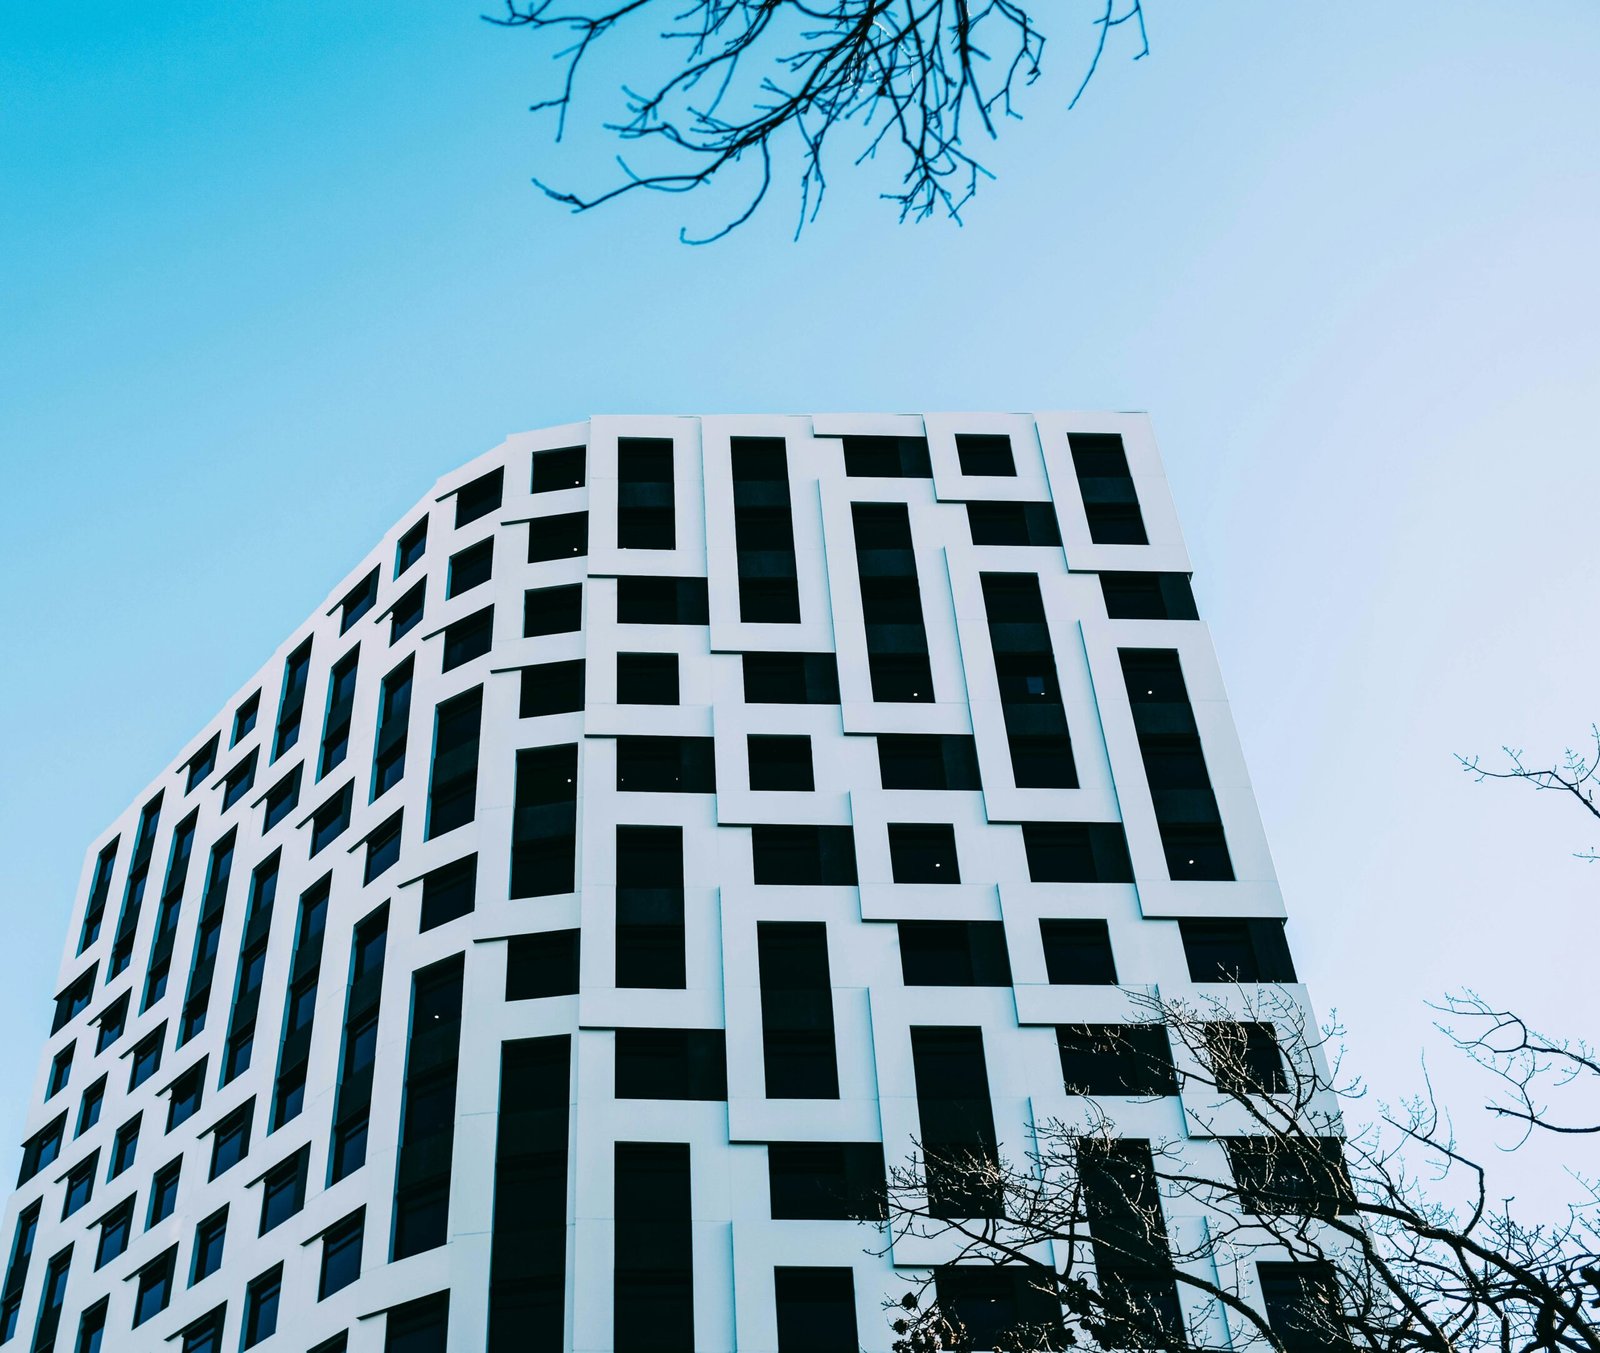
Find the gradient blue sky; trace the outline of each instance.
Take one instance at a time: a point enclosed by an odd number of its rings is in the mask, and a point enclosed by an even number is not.
[[[1594,677],[1600,363],[1600,9],[1590,3],[1149,3],[1153,54],[1135,66],[1112,53],[1079,109],[1068,114],[1094,4],[1057,6],[1047,74],[989,159],[996,172],[960,228],[898,226],[873,177],[837,171],[823,218],[794,245],[789,199],[723,244],[698,251],[675,243],[679,222],[712,223],[713,208],[656,198],[573,219],[527,183],[559,162],[527,105],[540,72],[529,41],[481,23],[474,3],[74,6],[18,0],[0,12],[0,569],[0,865],[7,953],[0,1002],[0,1142],[18,1139],[83,850],[434,477],[515,431],[599,412],[967,408],[1143,408],[1153,413],[1293,920],[1290,934],[1315,998],[1348,1022],[1353,1060],[1387,1094],[1414,1085],[1434,994],[1468,983],[1571,1032],[1593,1024],[1596,869],[1569,857],[1600,837],[1567,805],[1463,778],[1450,753],[1514,742],[1548,758],[1600,716]]]

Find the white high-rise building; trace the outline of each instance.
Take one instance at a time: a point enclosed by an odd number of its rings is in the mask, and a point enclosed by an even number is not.
[[[1148,421],[1137,414],[606,417],[517,436],[440,481],[88,849],[1,1250],[0,1339],[20,1349],[434,1353],[443,1350],[887,1351],[894,1338],[881,1306],[937,1260],[924,1245],[875,1254],[874,1194],[917,1141],[1025,1153],[1032,1124],[1071,1111],[1062,1064],[1086,1065],[1080,1027],[1128,1022],[1131,990],[1202,991],[1223,975],[1293,986],[1279,892]],[[1153,1139],[1186,1131],[1180,1095],[1119,1099],[1118,1123]],[[1031,1299],[988,1269],[980,1324]]]

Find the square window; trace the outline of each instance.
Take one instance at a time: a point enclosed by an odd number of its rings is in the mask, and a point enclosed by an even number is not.
[[[751,735],[747,739],[750,788],[754,791],[813,791],[814,783],[810,737],[802,735]]]
[[[461,619],[446,627],[444,634],[442,670],[449,671],[490,652],[492,641],[494,608],[490,606]]]
[[[527,590],[524,595],[524,637],[530,637],[580,631],[582,624],[582,584],[571,584],[561,586]]]
[[[504,468],[497,468],[463,486],[455,492],[455,525],[458,529],[495,511],[501,506],[503,496]]]
[[[523,1000],[578,994],[580,933],[577,928],[510,937],[507,949],[506,1001]]]
[[[473,854],[429,872],[423,878],[419,930],[427,931],[471,913],[475,906],[477,854]]]
[[[586,447],[575,446],[534,452],[532,456],[531,492],[535,493],[554,492],[570,488],[583,487],[586,481]]]
[[[774,1271],[778,1353],[859,1353],[857,1332],[853,1272],[850,1267],[778,1267]]]
[[[1118,980],[1107,922],[1103,920],[1040,918],[1040,931],[1048,977],[1051,984],[1068,985],[1115,984]]]
[[[585,704],[585,661],[579,660],[540,664],[521,669],[519,717],[528,718],[583,711]]]
[[[617,700],[622,704],[675,705],[679,703],[679,662],[677,653],[619,653],[617,657]]]
[[[449,563],[446,598],[453,598],[488,582],[492,578],[494,540],[491,536],[451,556]]]
[[[957,884],[960,880],[953,825],[945,824],[892,824],[888,830],[893,879],[897,883]]]
[[[1016,472],[1010,436],[989,434],[956,434],[956,444],[961,473],[965,476],[994,477],[1014,477]]]
[[[588,554],[588,512],[574,512],[537,518],[529,522],[528,549],[527,558],[529,563],[545,562],[582,557]]]
[[[1210,1021],[1203,1026],[1205,1049],[1204,1064],[1220,1093],[1235,1096],[1287,1093],[1289,1086],[1282,1055],[1274,1026],[1265,1022]]]

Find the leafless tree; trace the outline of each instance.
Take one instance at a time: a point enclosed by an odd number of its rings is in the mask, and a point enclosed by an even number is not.
[[[1596,790],[1600,783],[1600,725],[1592,725],[1589,733],[1594,748],[1588,751],[1566,748],[1560,761],[1547,768],[1534,768],[1527,766],[1523,749],[1506,746],[1501,748],[1506,763],[1498,769],[1487,767],[1480,756],[1456,755],[1462,769],[1479,781],[1496,780],[1521,781],[1539,791],[1568,796],[1592,817],[1600,819],[1600,806],[1596,802]],[[1600,859],[1600,852],[1591,849],[1578,853],[1578,857],[1592,861]]]
[[[601,125],[627,150],[613,184],[585,193],[535,180],[549,196],[582,212],[640,190],[682,194],[730,177],[740,181],[727,224],[694,244],[718,238],[749,219],[791,162],[799,168],[799,227],[815,217],[826,190],[834,146],[854,164],[889,161],[898,181],[882,196],[898,205],[902,219],[922,220],[941,212],[956,220],[988,172],[969,147],[974,135],[993,139],[1002,120],[1018,116],[1015,100],[1040,77],[1046,38],[1034,14],[1019,0],[506,0],[506,12],[489,21],[533,33],[553,60],[554,85],[531,106],[555,118],[557,140],[588,107],[585,75],[615,58],[624,64],[622,113]],[[1070,103],[1076,105],[1113,41],[1126,34],[1135,60],[1149,52],[1142,0],[1090,0],[1095,42]]]

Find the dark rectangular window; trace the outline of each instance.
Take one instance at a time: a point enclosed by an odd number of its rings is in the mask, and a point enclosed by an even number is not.
[[[1116,984],[1118,980],[1107,922],[1103,920],[1040,918],[1040,931],[1048,978],[1052,985]]]
[[[670,439],[650,438],[619,438],[617,452],[618,486],[617,546],[621,549],[669,550],[675,548],[675,504],[673,474],[673,444]]]
[[[1329,1218],[1354,1211],[1355,1199],[1344,1160],[1341,1139],[1333,1137],[1308,1138],[1259,1136],[1222,1138],[1238,1190],[1240,1209],[1251,1214]]]
[[[49,1353],[53,1348],[66,1293],[73,1246],[69,1245],[49,1260],[41,1293],[41,1298],[33,1345],[33,1353]]]
[[[80,1136],[98,1123],[103,1105],[107,1076],[103,1075],[85,1090],[82,1099],[77,1127],[75,1135]]]
[[[97,858],[81,928],[77,952],[81,954],[98,938],[110,889],[120,837],[117,837],[104,847]]]
[[[426,580],[421,580],[400,597],[390,609],[390,645],[396,643],[419,624],[425,613]]]
[[[122,902],[107,973],[108,981],[126,969],[131,959],[140,917],[142,903],[156,839],[157,828],[163,795],[159,792],[141,811],[133,852],[130,858]]]
[[[571,1040],[564,1036],[506,1041],[501,1048],[500,1098],[496,1148],[487,1353],[555,1353],[563,1348]]]
[[[222,1083],[227,1084],[250,1066],[254,1047],[256,1023],[279,873],[280,852],[274,851],[252,874],[250,898],[237,968],[234,995],[224,1052]]]
[[[355,648],[336,663],[330,673],[328,694],[317,777],[321,780],[345,760],[348,750],[360,649]]]
[[[387,819],[368,836],[366,843],[366,856],[363,874],[363,883],[368,885],[398,861],[402,841],[403,809]]]
[[[299,798],[301,767],[297,766],[270,789],[265,797],[263,833],[268,831],[291,812],[298,804]]]
[[[1002,434],[982,434],[958,433],[955,437],[958,459],[962,475],[976,477],[1016,477],[1016,469],[1010,436]]]
[[[338,838],[350,826],[353,797],[353,782],[345,785],[317,809],[312,818],[310,853],[313,857]]]
[[[848,826],[756,825],[752,829],[753,881],[757,884],[819,886],[856,886],[857,876],[852,827]]]
[[[618,580],[618,622],[626,624],[706,625],[710,617],[706,578],[622,576]]]
[[[585,660],[576,660],[535,665],[520,669],[520,686],[519,717],[528,718],[582,711],[585,706]]]
[[[554,492],[576,487],[583,487],[586,481],[586,447],[574,446],[534,452],[532,456],[531,489],[533,493]]]
[[[428,518],[425,516],[398,538],[396,551],[395,576],[399,576],[421,560],[426,550]]]
[[[166,1309],[170,1301],[178,1247],[173,1246],[153,1261],[138,1270],[134,1312],[132,1324],[136,1328]]]
[[[934,1270],[935,1293],[940,1310],[952,1313],[964,1325],[972,1349],[1001,1349],[1013,1346],[1019,1326],[1031,1332],[1026,1336],[1033,1347],[1054,1349],[1068,1347],[1061,1317],[1061,1303],[1052,1292],[1040,1290],[1040,1275],[1035,1269],[1009,1265],[945,1265]],[[1126,1345],[1110,1344],[1105,1347],[1119,1348]]]
[[[679,662],[677,653],[635,653],[619,652],[617,656],[617,701],[622,704],[675,705],[679,703]]]
[[[388,913],[385,904],[355,926],[346,1002],[329,1163],[329,1183],[336,1183],[365,1163],[373,1065],[378,1033]]]
[[[488,653],[492,645],[494,607],[490,605],[445,627],[442,661],[442,671],[449,671]]]
[[[1150,1144],[1139,1138],[1083,1139],[1078,1148],[1079,1170],[1100,1290],[1110,1304],[1112,1317],[1100,1342],[1110,1348],[1182,1347],[1188,1342],[1177,1295]]]
[[[1022,823],[1023,838],[1030,879],[1034,882],[1099,883],[1133,883],[1133,874],[1122,823]]]
[[[527,590],[524,594],[524,637],[540,636],[579,631],[582,626],[582,584],[574,584]]]
[[[370,799],[374,801],[400,780],[404,772],[414,669],[413,659],[408,657],[384,678],[381,691]]]
[[[202,1059],[180,1075],[173,1081],[168,1094],[168,1113],[166,1131],[170,1132],[196,1114],[202,1106],[205,1084],[206,1057]]]
[[[853,1273],[850,1267],[778,1267],[774,1273],[778,1353],[858,1353],[860,1346],[857,1335]]]
[[[619,791],[661,793],[715,793],[714,739],[707,737],[657,737],[623,736],[617,739],[616,786]]]
[[[588,513],[580,511],[537,518],[529,523],[528,551],[527,555],[529,563],[544,562],[585,556],[588,552]]]
[[[101,1353],[109,1303],[108,1299],[103,1298],[85,1310],[81,1318],[74,1353]],[[208,1349],[190,1350],[187,1346],[182,1353],[212,1353]],[[0,1326],[0,1335],[4,1334],[3,1326]]]
[[[262,1180],[262,1195],[259,1234],[264,1235],[300,1212],[304,1205],[310,1149],[308,1145],[302,1147],[290,1157],[268,1171]]]
[[[994,921],[900,921],[898,927],[903,981],[908,986],[1010,986],[1012,980],[1003,922]]]
[[[890,823],[887,828],[894,883],[955,884],[961,882],[953,826],[946,824],[920,823]]]
[[[970,539],[975,546],[1027,547],[1058,547],[1062,544],[1053,503],[989,502],[966,504]]]
[[[842,439],[846,474],[850,477],[929,478],[933,475],[926,437],[873,435],[844,435]]]
[[[494,540],[491,536],[451,556],[448,568],[446,598],[453,598],[488,582],[492,578]]]
[[[378,592],[378,569],[374,568],[371,572],[351,589],[340,602],[341,634],[345,633],[361,618],[371,611],[376,603]]]
[[[281,1263],[251,1281],[246,1288],[243,1322],[242,1348],[248,1349],[264,1341],[276,1332],[281,1294],[282,1267]]]
[[[767,791],[811,791],[815,788],[810,739],[807,735],[764,735],[750,734],[747,738],[750,789]]]
[[[15,1335],[33,1249],[37,1233],[41,1204],[36,1200],[19,1211],[3,1287],[0,1291],[0,1343],[8,1341]]]
[[[142,1114],[122,1124],[114,1135],[108,1178],[115,1178],[133,1165],[136,1157]]]
[[[981,788],[975,740],[971,735],[881,734],[876,738],[881,786],[885,789],[942,790],[976,790]]]
[[[239,1162],[249,1151],[254,1102],[253,1098],[220,1121],[212,1131],[212,1150],[209,1178],[213,1180]]]
[[[999,1158],[980,1027],[913,1027],[910,1032],[921,1135],[920,1139],[931,1215],[953,1218],[999,1216],[1002,1201],[996,1193],[994,1167]]]
[[[774,1142],[767,1147],[771,1214],[774,1220],[876,1220],[884,1216],[886,1191],[883,1149],[881,1143],[824,1142],[820,1143]]]
[[[1256,1265],[1266,1320],[1287,1353],[1345,1353],[1353,1347],[1348,1331],[1354,1321],[1342,1317],[1335,1271],[1327,1261],[1260,1263]]]
[[[801,619],[791,505],[785,445],[782,438],[734,438],[731,447],[736,555],[741,621],[748,623],[799,623]]]
[[[873,700],[880,702],[931,702],[935,697],[907,505],[900,503],[856,503],[852,504],[856,552]]]
[[[191,860],[198,816],[198,809],[180,823],[174,832],[148,961],[141,1010],[147,1010],[165,994],[170,971],[172,952]],[[102,1018],[100,1051],[122,1033],[120,1019],[113,1033]],[[125,1015],[126,1001],[121,1008]]]
[[[180,1157],[155,1172],[152,1181],[146,1229],[152,1228],[172,1214],[175,1208],[179,1189],[182,1161]]]
[[[464,961],[460,954],[414,973],[410,1032],[408,1042],[396,1184],[392,1262],[444,1245],[447,1234],[461,1021]]]
[[[1069,444],[1092,541],[1097,544],[1147,544],[1148,540],[1122,439],[1118,434],[1069,433]]]
[[[254,729],[258,718],[260,690],[253,693],[235,711],[229,747],[236,745],[249,733]]]
[[[423,877],[420,909],[419,930],[425,932],[471,913],[475,907],[477,868],[477,854],[472,854],[428,872]]]
[[[684,900],[683,838],[682,827],[618,825],[616,832],[617,905],[615,982],[619,988],[683,989],[686,983]]]
[[[1066,1093],[1096,1096],[1166,1096],[1179,1092],[1166,1027],[1158,1024],[1059,1025],[1056,1034]]]
[[[724,1033],[721,1029],[620,1028],[616,1032],[615,1059],[615,1095],[616,1099],[700,1100],[725,1100],[727,1096],[726,1061]]]
[[[510,896],[517,898],[554,895],[574,891],[576,863],[577,743],[520,750],[517,754],[513,822]]]
[[[462,486],[455,494],[455,527],[458,529],[495,511],[500,507],[503,499],[504,468],[497,468]]]
[[[93,994],[98,965],[89,968],[59,993],[56,997],[51,1029],[52,1036],[58,1032],[86,1009]]]
[[[181,1353],[223,1353],[223,1341],[226,1318],[226,1304],[216,1307],[196,1321],[185,1327],[181,1332]]]
[[[1232,1096],[1285,1093],[1290,1088],[1274,1025],[1258,1021],[1218,1021],[1204,1022],[1204,1066],[1209,1070],[1219,1092]]]
[[[214,733],[191,758],[187,764],[185,787],[185,794],[190,793],[212,773],[216,765],[220,735]]]
[[[1038,576],[1031,573],[983,573],[981,579],[1015,784],[1021,788],[1077,788],[1079,783]]]
[[[1198,615],[1188,575],[1175,573],[1103,572],[1099,576],[1109,619],[1197,620]]]
[[[430,780],[428,813],[425,838],[432,839],[471,822],[475,817],[483,691],[481,685],[439,704],[436,710],[433,756]]]
[[[1284,934],[1284,921],[1273,918],[1193,918],[1179,921],[1190,978],[1194,982],[1291,983],[1298,981]]]
[[[312,641],[308,638],[286,659],[272,754],[274,762],[294,746],[298,740],[310,667]]]
[[[23,1158],[17,1182],[19,1188],[59,1158],[60,1148],[65,1135],[66,1115],[64,1111],[25,1141],[23,1148]]]
[[[355,1282],[360,1277],[364,1239],[365,1212],[364,1207],[341,1221],[324,1233],[317,1300],[322,1300]]]
[[[126,1249],[130,1238],[134,1200],[129,1198],[105,1215],[99,1223],[99,1235],[94,1266],[96,1270],[119,1257]]]
[[[201,1281],[219,1268],[224,1254],[228,1214],[228,1207],[224,1207],[203,1220],[197,1225],[193,1249],[193,1257],[190,1281],[191,1286]]]
[[[833,1004],[825,922],[758,921],[757,930],[765,1092],[768,1099],[837,1099],[839,1095]]]
[[[269,1132],[296,1117],[302,1108],[320,974],[320,965],[332,879],[329,874],[302,893],[279,1051]]]
[[[55,1054],[47,1080],[44,1097],[47,1102],[68,1085],[75,1054],[75,1043],[70,1043]],[[82,1112],[80,1112],[80,1121],[77,1132],[80,1136],[86,1125]]]
[[[164,1022],[136,1045],[130,1058],[130,1075],[129,1088],[130,1092],[158,1071],[160,1067],[166,1026]]]
[[[617,1353],[677,1353],[694,1347],[692,1228],[689,1144],[616,1142],[615,1143],[614,1196],[614,1308],[612,1349]]]
[[[579,977],[580,929],[566,929],[511,937],[508,942],[505,999],[509,1001],[552,997],[578,994]]]
[[[253,749],[228,772],[224,779],[222,809],[226,810],[245,796],[253,785],[258,754],[257,749]]]
[[[390,1308],[387,1314],[384,1353],[446,1353],[449,1323],[449,1294],[446,1290]]]
[[[742,654],[743,688],[746,703],[839,704],[836,656],[831,653],[792,653],[761,652]]]

